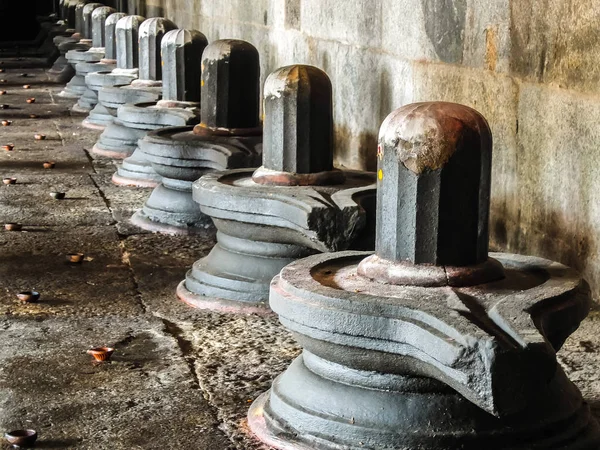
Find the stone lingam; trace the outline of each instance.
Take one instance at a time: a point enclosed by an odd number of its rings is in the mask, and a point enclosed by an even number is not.
[[[75,73],[75,69],[68,61],[66,57],[66,53],[74,49],[85,51],[90,48],[91,43],[86,43],[87,41],[80,42],[83,37],[83,8],[85,5],[85,0],[69,0],[64,3],[64,12],[68,26],[75,26],[67,30],[74,32],[69,36],[57,36],[53,38],[53,42],[59,51],[59,55],[48,72],[50,79],[56,82],[65,82],[71,79]]]
[[[179,297],[191,306],[237,312],[269,312],[267,304],[270,281],[287,263],[314,253],[353,249],[372,249],[375,193],[375,174],[370,172],[338,170],[333,167],[333,130],[332,85],[326,73],[313,66],[295,65],[278,69],[267,78],[264,88],[264,135],[263,166],[257,169],[243,169],[207,174],[194,183],[193,199],[199,204],[201,212],[211,217],[218,230],[217,243],[206,257],[196,261],[177,291]]]
[[[199,123],[200,114],[200,88],[201,66],[199,62],[208,41],[202,33],[196,30],[177,29],[167,32],[162,39],[161,48],[163,70],[162,99],[154,103],[125,104],[118,108],[117,117],[121,125],[143,132],[171,126],[182,126]],[[136,148],[132,155],[125,159],[111,179],[115,184],[120,185],[143,187],[154,187],[159,183],[161,178],[153,169],[150,163],[140,149]]]
[[[392,112],[383,123],[379,136],[377,196],[376,250],[374,254],[351,251],[310,256],[286,266],[271,284],[270,305],[305,350],[273,384],[271,390],[254,401],[248,416],[250,428],[264,442],[277,449],[378,449],[469,450],[600,449],[600,431],[578,389],[568,379],[556,359],[556,352],[589,312],[590,296],[589,287],[574,270],[543,258],[488,252],[488,233],[492,140],[487,122],[477,111],[462,105],[441,102],[411,104]]]
[[[71,98],[79,98],[85,93],[86,89],[85,76],[91,72],[106,70],[110,70],[115,67],[107,68],[106,64],[100,64],[105,55],[106,31],[106,22],[109,16],[116,13],[115,9],[106,6],[102,6],[94,9],[91,16],[92,22],[92,47],[88,50],[84,52],[79,52],[75,51],[71,54],[67,55],[70,62],[77,61],[75,64],[75,74],[72,79],[68,82],[63,91],[63,96]],[[72,111],[81,113],[90,111],[82,108],[76,103]]]
[[[210,218],[202,214],[192,198],[192,183],[207,172],[229,168],[251,167],[259,164],[262,147],[262,129],[259,116],[259,82],[260,68],[258,51],[250,43],[239,40],[219,40],[208,45],[202,55],[201,92],[201,123],[195,126],[165,128],[149,132],[146,137],[139,141],[139,147],[158,175],[162,177],[161,183],[155,188],[142,209],[133,215],[131,222],[141,228],[155,232],[174,234],[194,234],[210,225]]]
[[[116,12],[109,15],[106,19],[104,25],[104,34],[103,36],[105,53],[103,58],[97,63],[79,63],[76,70],[82,69],[80,73],[84,74],[85,89],[83,93],[79,98],[77,104],[73,106],[73,110],[77,112],[88,112],[92,110],[98,102],[98,90],[102,85],[98,87],[91,83],[87,80],[94,79],[87,76],[94,73],[101,74],[96,78],[106,83],[106,80],[112,80],[112,85],[119,84],[124,85],[134,80],[136,75],[134,76],[129,73],[125,73],[125,79],[119,79],[115,74],[115,77],[108,77],[104,75],[113,74],[117,66],[117,51],[116,26],[118,21],[127,15],[121,12]],[[87,70],[86,66],[89,64],[91,70]]]
[[[169,31],[178,28],[175,24],[166,18],[159,17],[145,20],[139,27],[139,78],[124,86],[105,86],[99,91],[98,100],[109,112],[113,120],[107,125],[91,151],[97,154],[117,159],[123,159],[131,155],[137,146],[137,142],[147,131],[124,126],[116,116],[119,107],[129,103],[136,103],[155,102],[160,100],[162,91],[162,72],[160,52],[162,38]],[[92,116],[91,113],[88,122]]]
[[[104,48],[93,47],[93,38],[92,15],[94,10],[105,6],[101,3],[86,3],[82,9],[82,38],[78,43],[83,47],[70,50],[66,53],[67,62],[75,69],[75,75],[58,95],[65,98],[72,98],[77,99],[83,93],[85,86],[84,78],[77,76],[76,69],[76,65],[81,62],[99,62],[104,55]]]
[[[96,103],[90,112],[87,118],[82,121],[83,126],[91,129],[102,130],[114,119],[119,104],[113,105],[110,101],[113,96],[108,95],[106,107],[99,99],[99,93],[103,88],[128,86],[139,77],[139,27],[146,19],[141,16],[134,15],[128,16],[123,13],[115,13],[107,19],[107,27],[111,25],[115,19],[114,32],[114,45],[116,61],[116,68],[111,70],[88,73],[85,78],[87,91],[81,96],[88,98],[87,90],[91,90]],[[110,50],[110,41],[107,41],[107,50]],[[110,32],[106,30],[107,35],[110,39]]]

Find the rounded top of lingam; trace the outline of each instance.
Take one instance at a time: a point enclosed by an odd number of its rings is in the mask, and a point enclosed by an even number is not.
[[[102,6],[94,9],[92,13],[92,20],[105,20],[112,14],[117,12],[114,8],[107,6]]]
[[[116,27],[117,22],[122,18],[126,16],[127,16],[127,14],[122,12],[114,12],[107,17],[105,22],[105,26],[114,26]]]
[[[161,40],[164,34],[169,31],[177,28],[177,25],[170,20],[163,17],[153,17],[145,20],[140,26],[139,30],[139,34],[140,38],[153,37],[157,36],[161,36]]]
[[[380,130],[377,157],[378,161],[376,254],[363,261],[359,267],[359,274],[395,284],[435,285],[453,283],[450,278],[461,278],[461,284],[501,277],[501,268],[488,257],[488,227],[490,194],[492,138],[488,123],[480,113],[467,106],[444,102],[427,102],[407,105],[392,112],[384,121]]]
[[[255,171],[253,178],[255,182],[263,184],[293,185],[338,184],[344,181],[343,172],[333,169],[333,115],[332,86],[328,75],[321,69],[308,65],[291,65],[279,69],[270,74],[264,85],[264,123],[263,166]]]
[[[227,39],[215,41],[208,45],[203,53],[202,60],[201,91],[201,111],[202,123],[195,127],[194,134],[209,134],[220,133],[227,135],[242,133],[257,129],[260,125],[259,110],[259,84],[260,72],[259,53],[253,45],[243,40]]]
[[[469,140],[468,145],[463,151],[478,153],[484,152],[491,153],[491,133],[486,120],[480,113],[470,107],[454,103],[444,102],[424,102],[410,104],[395,110],[387,116],[380,128],[379,138],[380,144],[391,149],[395,149],[397,159],[408,169],[418,175],[428,170],[433,171],[441,169],[447,164],[454,153],[461,148],[461,142],[464,138]]]
[[[192,42],[199,42],[203,43],[205,48],[208,44],[208,41],[205,35],[199,31],[194,29],[178,29],[169,30],[164,36],[161,44],[165,49],[165,46],[169,46],[182,47]],[[200,59],[204,50],[203,47],[202,53],[198,54],[198,59]]]
[[[117,29],[120,30],[139,29],[139,26],[146,20],[145,17],[137,15],[126,15],[117,21]]]
[[[104,7],[105,5],[101,3],[95,2],[93,3],[86,3],[83,7],[83,14],[86,15],[86,14],[91,16],[93,12],[96,8]]]

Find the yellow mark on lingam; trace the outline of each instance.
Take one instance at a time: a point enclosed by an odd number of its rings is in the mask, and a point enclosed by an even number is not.
[[[379,169],[378,172],[378,179],[381,180],[383,179],[383,173],[382,169]]]

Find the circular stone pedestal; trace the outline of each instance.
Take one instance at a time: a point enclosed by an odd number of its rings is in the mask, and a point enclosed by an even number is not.
[[[268,287],[274,275],[289,263],[317,252],[300,245],[259,242],[227,235],[221,230],[226,229],[227,225],[215,220],[215,224],[219,230],[217,236],[218,242],[208,256],[195,262],[177,288],[177,296],[186,303],[193,307],[227,312],[271,314],[266,301],[268,297]],[[258,226],[248,226],[248,236],[255,236]],[[279,231],[274,229],[273,233]]]
[[[107,125],[96,144],[93,146],[92,151],[96,154],[116,159],[124,159],[131,155],[137,146],[137,141],[145,135],[146,131],[129,128],[121,123],[118,118],[114,117],[112,121]],[[103,88],[99,93],[99,102],[103,104],[110,113],[112,108],[116,116],[118,107],[128,103],[132,103],[155,102],[159,100],[161,95],[161,88],[160,84],[152,86],[135,85],[131,85],[122,87],[113,87]]]
[[[67,51],[66,57],[69,63],[75,70],[75,74],[62,91],[58,95],[65,98],[78,98],[82,95],[86,88],[84,76],[77,73],[77,65],[81,63],[96,63],[100,61],[104,55],[104,49],[91,48],[86,51],[74,50]]]
[[[278,449],[363,450],[401,449],[446,450],[532,450],[579,450],[600,448],[600,432],[577,388],[567,379],[554,354],[587,314],[589,307],[589,288],[572,269],[544,259],[504,254],[489,254],[503,265],[506,277],[501,280],[465,288],[400,286],[371,281],[357,274],[357,266],[369,253],[342,252],[311,256],[286,266],[271,284],[270,306],[306,350],[273,384],[271,390],[253,403],[248,415],[250,428],[264,443]]]
[[[69,38],[65,38],[62,42],[57,45],[60,54],[59,56],[48,71],[48,75],[52,81],[60,83],[66,82],[72,78],[75,74],[75,69],[68,61],[66,57],[66,52],[74,50],[84,51],[90,47],[79,44],[79,39]]]
[[[142,209],[133,215],[131,222],[144,229],[171,234],[194,234],[211,223],[210,219],[200,212],[199,208],[192,198],[192,182],[208,172],[234,167],[245,167],[256,165],[260,158],[261,136],[235,137],[201,137],[193,133],[193,126],[165,128],[151,132],[139,143],[140,149],[151,164],[156,173],[162,177],[162,183],[156,187]]]
[[[99,93],[101,89],[111,87],[123,87],[129,85],[138,78],[138,69],[117,69],[111,71],[90,73],[85,77],[87,90],[92,92],[97,102],[90,112],[87,118],[83,120],[82,125],[87,128],[98,130],[103,130],[116,116],[116,112],[119,105],[118,104],[114,107],[103,106]],[[112,105],[110,96],[107,96],[107,104]]]
[[[201,211],[212,218],[218,230],[217,243],[208,255],[195,263],[178,289],[178,296],[186,302],[200,308],[235,310],[241,312],[261,308],[266,309],[271,279],[285,266],[295,260],[316,252],[355,248],[355,244],[364,247],[364,243],[356,240],[369,220],[364,204],[371,203],[375,195],[374,174],[369,172],[347,171],[341,184],[325,186],[277,186],[256,184],[252,179],[253,170],[241,169],[208,174],[194,184],[194,199],[199,205]]]
[[[125,104],[118,109],[117,117],[120,123],[128,128],[141,130],[146,133],[152,130],[169,127],[193,125],[199,122],[199,104],[187,101],[188,108],[183,107],[187,102],[160,102],[156,103]],[[137,146],[132,155],[125,159],[111,179],[115,184],[120,185],[139,187],[156,187],[160,181],[162,177],[155,172],[150,162],[142,151]],[[169,107],[170,104],[182,106],[180,107]]]
[[[78,101],[72,108],[73,112],[84,113],[89,113],[98,101],[97,92],[90,89],[87,85],[86,78],[88,74],[95,72],[108,72],[113,70],[117,66],[114,64],[108,64],[99,62],[97,63],[78,63],[76,66],[76,77],[79,76],[83,81],[83,92],[79,98]]]

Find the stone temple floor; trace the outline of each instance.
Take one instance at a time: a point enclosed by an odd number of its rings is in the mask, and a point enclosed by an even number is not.
[[[12,68],[6,60],[0,88],[7,91],[0,99],[10,109],[0,110],[0,119],[13,120],[12,126],[0,126],[0,145],[14,143],[14,151],[0,150],[0,177],[17,177],[17,185],[0,185],[0,223],[22,222],[22,232],[0,230],[0,432],[21,428],[35,428],[39,433],[37,448],[114,449],[254,449],[265,448],[246,433],[244,422],[249,403],[261,393],[300,351],[288,332],[279,325],[276,317],[226,315],[192,309],[177,299],[173,291],[193,262],[212,248],[215,232],[212,228],[199,237],[173,237],[143,232],[127,223],[132,213],[141,206],[152,190],[115,187],[110,180],[116,166],[111,159],[96,158],[88,152],[100,133],[79,126],[83,116],[68,112],[74,101],[57,96],[63,86],[50,84],[43,69]],[[116,347],[111,364],[94,365],[86,349],[106,345]],[[23,304],[15,297],[16,292],[35,289],[42,294],[38,304]],[[81,265],[71,266],[64,255],[82,251],[87,257]],[[58,201],[50,197],[50,191],[66,191],[66,198]],[[55,169],[43,169],[43,161],[55,160]],[[45,133],[47,140],[34,140],[35,133]],[[25,102],[30,96],[36,99],[32,105]],[[22,89],[26,82],[32,89]],[[34,112],[39,118],[28,118]]]
[[[248,406],[299,353],[299,348],[274,317],[233,315],[194,310],[178,300],[173,292],[193,262],[206,253],[214,243],[214,229],[196,237],[176,237],[146,233],[127,223],[132,213],[141,206],[151,190],[117,187],[109,181],[116,167],[113,161],[88,153],[100,133],[81,127],[82,116],[68,112],[75,101],[57,96],[63,86],[50,83],[43,68],[21,68],[32,62],[27,60],[0,64],[6,95],[0,96],[0,104],[9,104],[9,109],[0,110],[0,118],[14,121],[11,126],[0,126],[0,145],[14,143],[14,151],[0,150],[0,177],[17,177],[17,185],[0,185],[0,222],[22,222],[22,232],[0,231],[0,431],[33,427],[39,433],[38,448],[115,449],[265,449],[245,431],[245,417]],[[600,419],[600,314],[594,310],[561,351],[559,358]],[[105,345],[116,347],[111,363],[95,365],[86,349]],[[39,304],[22,304],[14,294],[31,288],[42,292]],[[82,265],[68,265],[65,253],[83,252],[87,256]],[[48,193],[55,190],[67,192],[65,200],[53,200]],[[43,161],[55,160],[55,169],[43,169]],[[47,140],[34,140],[35,133],[46,133]],[[32,105],[25,102],[30,96],[37,99]]]

